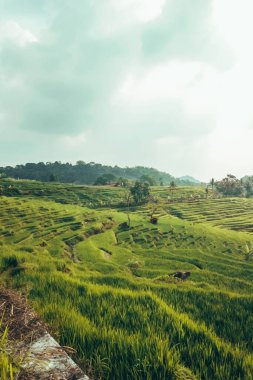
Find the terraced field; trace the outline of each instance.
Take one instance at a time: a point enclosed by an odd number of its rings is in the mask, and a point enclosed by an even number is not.
[[[24,198],[35,198],[50,200],[62,204],[75,204],[92,208],[119,207],[124,200],[126,190],[120,188],[114,187],[77,186],[65,184],[51,183],[44,183],[36,181],[23,180],[17,181],[10,179],[2,179],[0,183],[0,195],[12,196],[16,196]]]
[[[252,222],[253,204],[251,200],[241,199],[204,199],[203,188],[196,191],[203,198],[189,202],[168,202],[165,188],[156,188],[152,191],[158,200],[156,214],[160,216],[157,225],[150,224],[150,211],[152,204],[130,209],[131,229],[126,227],[127,216],[123,200],[125,190],[114,188],[75,187],[53,184],[41,184],[29,181],[5,182],[0,185],[3,194],[0,198],[0,222],[1,282],[7,286],[22,289],[62,344],[74,347],[77,351],[76,358],[87,372],[96,379],[156,380],[175,379],[182,380],[191,379],[222,380],[253,379],[253,262],[245,247],[251,247],[253,240],[252,230],[244,227]],[[186,282],[175,278],[171,275],[179,270],[192,272]],[[182,198],[189,195],[191,189],[183,189]]]
[[[202,199],[197,201],[177,202],[171,205],[167,208],[168,212],[177,217],[199,223],[208,222],[213,225],[239,231],[253,232],[253,199],[237,198],[232,198],[226,199]]]

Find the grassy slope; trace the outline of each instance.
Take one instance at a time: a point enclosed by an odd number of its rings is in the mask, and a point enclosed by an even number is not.
[[[119,208],[124,193],[121,189],[77,187],[43,184],[26,181],[9,183],[5,181],[2,186],[9,195],[15,195],[14,187],[20,189],[17,197],[1,196],[0,209],[0,237],[2,264],[2,281],[12,286],[23,287],[28,293],[36,308],[46,321],[57,329],[62,344],[75,346],[84,368],[95,367],[97,378],[102,371],[105,379],[253,379],[253,296],[253,261],[245,261],[245,245],[253,242],[253,237],[247,228],[245,233],[228,230],[227,221],[235,218],[235,207],[230,207],[231,200],[211,200],[198,199],[194,202],[183,202],[168,203],[167,198],[170,194],[167,189],[155,188],[154,192],[159,200],[157,211],[160,216],[158,226],[149,223],[149,206],[133,209],[131,215],[132,228],[128,231],[122,230],[119,225],[127,219],[123,209]],[[249,224],[253,209],[252,200],[237,199],[234,203],[241,212],[236,213]],[[191,278],[185,282],[177,282],[168,275],[178,270],[191,270]],[[187,189],[177,190],[175,198],[185,198],[194,191],[200,196],[204,196],[203,188]],[[172,216],[173,210],[180,211],[182,219]]]

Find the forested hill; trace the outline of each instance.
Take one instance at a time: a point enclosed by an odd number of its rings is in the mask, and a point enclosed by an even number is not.
[[[87,163],[79,160],[76,164],[66,163],[62,163],[57,161],[53,163],[49,162],[45,163],[41,162],[37,163],[28,163],[24,165],[17,165],[14,167],[9,166],[5,167],[0,167],[0,174],[6,176],[14,178],[38,180],[41,181],[57,181],[65,183],[88,184],[94,184],[98,177],[105,175],[111,175],[112,182],[116,181],[120,178],[125,178],[129,180],[137,180],[144,176],[147,176],[153,179],[156,184],[162,184],[166,185],[173,181],[178,185],[188,185],[192,183],[186,180],[177,179],[167,173],[159,171],[153,168],[138,166],[130,168],[129,167],[121,168],[117,166],[107,166],[93,162]]]

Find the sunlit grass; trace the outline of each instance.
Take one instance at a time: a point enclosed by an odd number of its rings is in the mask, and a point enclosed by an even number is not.
[[[252,379],[253,367],[253,297],[253,260],[245,260],[245,246],[250,245],[253,238],[248,227],[238,232],[226,224],[237,210],[226,206],[231,200],[217,201],[215,212],[213,211],[215,200],[204,200],[199,203],[176,202],[169,204],[166,195],[169,191],[164,188],[153,189],[159,198],[158,208],[159,218],[157,226],[149,222],[151,204],[131,209],[131,229],[122,229],[120,224],[128,220],[122,205],[122,189],[74,187],[48,184],[41,196],[35,194],[40,184],[27,181],[18,183],[23,194],[18,197],[1,197],[0,216],[1,282],[10,286],[23,288],[44,320],[56,330],[61,344],[75,347],[78,359],[85,370],[96,378],[136,380],[166,379],[233,379]],[[242,209],[241,217],[250,220],[253,209],[253,203],[249,200],[245,209],[245,199],[237,199],[235,208]],[[184,282],[175,280],[171,275],[178,270],[190,270],[191,276]],[[88,196],[95,199],[97,203],[110,199],[111,207],[87,203]],[[188,197],[193,188],[184,190],[181,195]],[[172,211],[177,209],[184,214],[177,218]],[[196,191],[201,196],[205,194],[201,188]],[[216,219],[210,219],[211,213]]]

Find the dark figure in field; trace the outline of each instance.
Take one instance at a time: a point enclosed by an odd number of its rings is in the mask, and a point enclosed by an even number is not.
[[[156,217],[151,217],[150,222],[153,224],[157,224],[158,222],[158,218]]]
[[[188,272],[185,272],[179,271],[172,274],[172,276],[176,278],[183,279],[181,280],[186,280],[190,275],[192,273]]]

